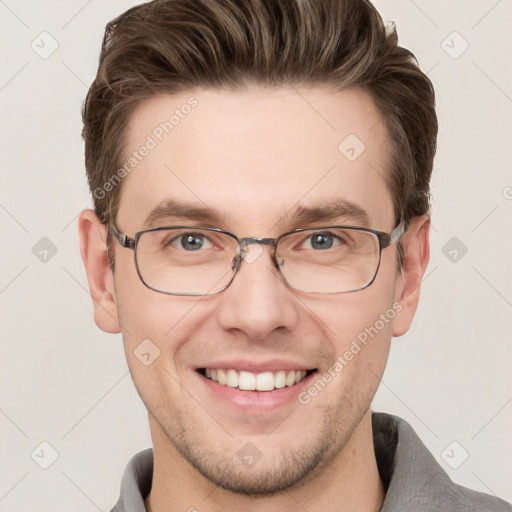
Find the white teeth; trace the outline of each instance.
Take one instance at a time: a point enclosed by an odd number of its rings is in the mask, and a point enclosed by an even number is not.
[[[217,379],[219,384],[225,385],[226,383],[226,374],[223,369],[218,369],[217,372]]]
[[[276,389],[293,386],[305,378],[307,372],[305,370],[289,371],[282,370],[275,372],[264,372],[257,374],[245,371],[239,371],[232,369],[219,369],[205,368],[205,375],[206,377],[223,385],[248,391],[270,391]]]
[[[274,376],[272,372],[265,372],[256,375],[256,389],[262,391],[268,391],[274,389]]]
[[[286,376],[285,371],[279,371],[274,374],[274,386],[279,389],[285,387],[286,381]]]
[[[239,379],[238,372],[230,368],[227,372],[226,385],[230,387],[238,387],[239,383]]]
[[[288,373],[285,380],[285,385],[289,387],[290,386],[292,386],[295,382],[295,373],[296,372],[292,371]]]
[[[239,389],[244,390],[255,390],[256,388],[256,378],[255,374],[249,372],[243,371],[242,370],[239,374],[239,386],[238,384]]]
[[[296,371],[295,374],[295,383],[297,383],[305,377],[306,373],[305,371]]]

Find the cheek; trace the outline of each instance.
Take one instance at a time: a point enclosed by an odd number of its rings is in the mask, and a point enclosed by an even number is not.
[[[396,313],[391,300],[384,300],[373,301],[368,296],[368,300],[356,301],[336,316],[336,325],[332,326],[334,337],[333,343],[337,357],[348,367],[372,365],[386,359],[390,343],[393,323]]]
[[[198,301],[196,297],[180,297],[163,294],[150,289],[144,285],[137,273],[132,254],[116,254],[115,284],[118,314],[124,338],[132,345],[140,342],[146,338],[157,340],[165,340],[170,337],[169,335],[193,310]]]
[[[359,339],[363,344],[366,336],[377,337],[382,338],[391,337],[392,325],[398,308],[394,301],[395,293],[395,275],[381,265],[378,275],[370,286],[357,292],[335,295],[324,295],[316,299],[316,304],[312,299],[308,305],[317,316],[319,322],[326,326],[326,332],[329,338],[333,339],[338,351],[343,349],[347,343],[354,339]]]
[[[370,406],[383,374],[389,352],[391,338],[392,318],[395,314],[390,301],[374,300],[371,294],[360,291],[349,298],[344,298],[344,304],[339,299],[335,307],[322,309],[326,316],[317,315],[321,322],[324,317],[325,322],[329,321],[326,332],[332,348],[333,356],[328,368],[323,368],[299,397],[299,402],[310,407],[309,411],[313,417],[317,414],[323,416],[327,410],[335,416],[337,425],[343,425],[355,418],[361,418]]]
[[[204,322],[199,316],[198,299],[168,296],[155,292],[144,287],[144,291],[138,288],[137,293],[126,289],[119,293],[118,310],[121,322],[124,348],[128,366],[137,391],[148,409],[156,414],[162,403],[171,409],[171,414],[177,413],[176,404],[180,404],[183,400],[180,383],[187,369],[181,357],[181,346],[194,336],[195,329]]]
[[[390,347],[394,320],[398,315],[401,305],[394,302],[394,281],[391,273],[377,280],[369,288],[353,293],[324,299],[322,303],[308,304],[310,310],[315,313],[318,325],[322,325],[326,337],[330,342],[334,358],[328,371],[338,382],[337,389],[343,389],[346,393],[371,394],[376,388],[385,367]]]
[[[125,353],[130,371],[139,393],[147,398],[148,394],[145,390],[151,390],[151,394],[158,394],[157,390],[169,387],[169,379],[180,375],[181,368],[178,358],[181,345],[184,341],[194,336],[195,329],[204,321],[199,305],[200,297],[180,297],[163,294],[149,289],[140,280],[135,270],[127,265],[116,269],[116,287],[118,315],[121,325]]]

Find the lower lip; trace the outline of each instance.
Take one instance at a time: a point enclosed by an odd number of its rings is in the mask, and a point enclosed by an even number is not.
[[[295,385],[268,391],[246,391],[220,384],[196,372],[200,379],[208,388],[211,393],[217,398],[242,411],[247,414],[258,414],[262,412],[268,412],[273,410],[298,401],[298,394],[305,389],[317,372],[314,372],[308,375],[301,381]]]

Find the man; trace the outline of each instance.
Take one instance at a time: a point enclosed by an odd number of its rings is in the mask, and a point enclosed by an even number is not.
[[[435,151],[437,128],[433,88],[408,51],[398,46],[394,28],[387,29],[371,3],[360,0],[158,0],[129,10],[107,26],[97,76],[89,91],[83,111],[86,166],[95,209],[82,212],[79,223],[81,246],[98,326],[108,333],[122,332],[130,373],[148,412],[153,448],[135,456],[127,467],[115,511],[218,510],[399,511],[512,510],[504,501],[454,485],[404,420],[385,414],[371,414],[370,405],[384,370],[392,337],[404,334],[411,325],[429,255],[429,183]]]

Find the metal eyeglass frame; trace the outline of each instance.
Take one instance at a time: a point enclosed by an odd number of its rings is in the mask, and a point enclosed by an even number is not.
[[[114,223],[110,224],[109,234],[118,241],[121,246],[134,251],[134,261],[138,276],[146,287],[154,291],[168,295],[187,296],[200,296],[213,295],[222,291],[229,287],[240,269],[245,247],[251,244],[267,245],[272,248],[272,261],[288,286],[295,290],[313,294],[325,294],[350,293],[367,288],[374,282],[380,266],[382,250],[397,242],[406,231],[406,226],[402,220],[390,233],[368,228],[353,226],[325,226],[297,229],[282,234],[275,238],[245,237],[241,239],[231,232],[216,228],[206,228],[198,226],[188,226],[184,225],[157,227],[139,231],[132,237],[120,232]],[[373,277],[366,285],[356,289],[339,292],[305,292],[290,285],[280,270],[276,255],[277,245],[282,238],[292,234],[308,231],[326,231],[330,229],[347,229],[371,233],[377,237],[379,244],[379,259]],[[225,234],[233,238],[238,244],[239,251],[233,260],[232,267],[233,275],[225,286],[211,293],[181,293],[164,291],[147,283],[143,277],[139,269],[136,252],[138,241],[145,232],[165,231],[170,229],[184,229],[208,231]]]

